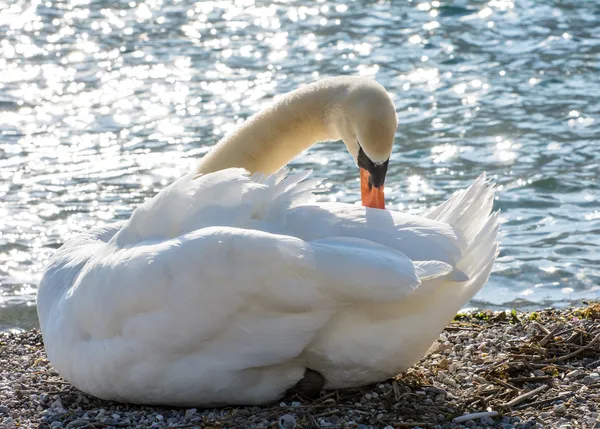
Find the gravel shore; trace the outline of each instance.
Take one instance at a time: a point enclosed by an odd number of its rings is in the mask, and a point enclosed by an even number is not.
[[[41,334],[37,331],[0,334],[0,428],[163,428],[295,428],[487,428],[600,428],[600,304],[561,310],[549,309],[533,313],[505,312],[481,312],[458,315],[432,346],[428,355],[412,368],[395,379],[359,389],[324,392],[318,400],[296,397],[283,399],[281,403],[260,407],[232,407],[220,409],[181,409],[135,406],[102,401],[82,393],[58,376],[45,357]]]

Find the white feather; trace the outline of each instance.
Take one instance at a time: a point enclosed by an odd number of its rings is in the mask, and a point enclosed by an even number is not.
[[[307,367],[324,374],[328,387],[354,386],[378,381],[403,371],[419,359],[456,311],[485,284],[497,253],[498,214],[490,214],[494,189],[482,176],[469,187],[423,217],[338,203],[309,204],[313,183],[305,180],[311,172],[251,176],[242,169],[230,169],[199,176],[186,175],[136,209],[128,221],[92,231],[66,243],[54,256],[39,288],[38,308],[47,354],[56,369],[79,389],[105,399],[153,404],[194,405],[257,404],[275,400],[301,379]]]

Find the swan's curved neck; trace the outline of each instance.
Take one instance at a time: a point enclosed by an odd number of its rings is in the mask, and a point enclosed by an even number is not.
[[[287,94],[266,109],[256,114],[246,121],[236,130],[219,141],[211,151],[203,157],[197,168],[198,173],[207,173],[231,167],[242,167],[253,173],[258,172],[268,174],[273,173],[285,165],[297,155],[318,141],[339,140],[340,105],[348,89],[353,83],[352,78],[331,78],[314,83]]]

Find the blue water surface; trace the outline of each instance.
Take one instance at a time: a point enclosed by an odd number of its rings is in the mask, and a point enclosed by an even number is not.
[[[278,95],[321,77],[349,74],[374,77],[390,91],[398,109],[399,125],[386,188],[391,208],[413,213],[439,203],[485,171],[500,184],[496,206],[502,210],[502,250],[489,284],[469,306],[495,308],[560,306],[600,297],[600,102],[600,7],[596,1],[348,1],[212,1],[0,0],[0,328],[35,326],[35,287],[51,254],[67,239],[93,226],[128,217],[133,209],[186,171],[227,132]],[[325,181],[318,198],[351,202],[360,199],[356,168],[340,142],[315,146],[293,162],[292,168],[310,168]]]

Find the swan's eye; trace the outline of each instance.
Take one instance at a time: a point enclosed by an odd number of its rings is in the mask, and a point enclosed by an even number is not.
[[[359,144],[359,152],[357,162],[358,160],[358,166],[368,171],[372,171],[375,167],[374,163],[370,160],[363,150],[361,146]]]

